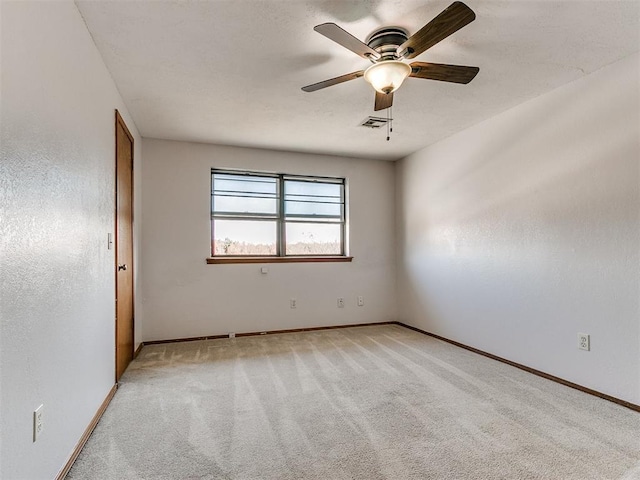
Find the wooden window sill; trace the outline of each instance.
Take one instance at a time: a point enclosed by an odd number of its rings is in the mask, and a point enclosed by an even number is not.
[[[311,263],[334,262],[352,262],[353,257],[349,256],[297,256],[275,257],[209,257],[205,260],[207,264],[238,264],[261,263]]]

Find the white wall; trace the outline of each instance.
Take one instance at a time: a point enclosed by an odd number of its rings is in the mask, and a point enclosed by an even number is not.
[[[524,104],[425,149],[401,161],[396,172],[399,228],[399,319],[415,326],[640,405],[640,255],[639,180],[640,140],[639,57],[634,55],[584,78]],[[577,332],[591,334],[592,352],[577,350]]]
[[[394,165],[387,162],[178,142],[143,139],[143,274],[144,341],[197,336],[384,321],[395,320]],[[261,264],[206,265],[205,260],[210,254],[210,172],[212,167],[244,169],[283,173],[346,177],[348,181],[350,244],[350,254],[354,256],[353,263],[320,263],[264,264],[270,271],[265,276],[260,273]],[[345,308],[338,310],[336,302],[339,295],[345,298]],[[356,307],[357,295],[364,295],[365,307]],[[297,298],[297,309],[290,309],[289,298]]]
[[[135,158],[140,159],[140,138],[73,2],[24,2],[0,2],[2,55],[1,115],[0,218],[1,287],[0,297],[0,479],[50,479],[56,477],[114,382],[114,250],[107,250],[107,234],[114,231],[114,130],[114,108],[119,109],[136,139]],[[44,403],[44,430],[37,443],[32,443],[32,411]],[[139,176],[139,163],[134,173]]]

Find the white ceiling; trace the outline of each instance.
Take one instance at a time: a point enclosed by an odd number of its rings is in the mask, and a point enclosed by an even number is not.
[[[333,21],[363,41],[378,26],[398,25],[413,33],[447,7],[454,0],[253,0],[163,1],[76,1],[77,5],[142,135],[146,137],[395,160],[516,105],[579,78],[640,50],[640,1],[540,1],[518,0],[500,1],[466,0],[478,18],[414,60],[481,67],[478,75],[468,86],[409,78],[394,96],[394,131],[388,143],[385,132],[358,126],[373,110],[374,90],[361,78],[312,93],[301,92],[302,86],[368,67],[368,62],[312,30],[318,24]]]

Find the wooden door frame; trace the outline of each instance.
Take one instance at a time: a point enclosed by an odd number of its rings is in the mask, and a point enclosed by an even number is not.
[[[131,142],[131,163],[132,167],[131,176],[131,223],[132,259],[135,260],[135,248],[133,224],[134,216],[134,173],[133,169],[134,163],[134,138],[117,109],[115,109],[114,140],[115,151],[114,156],[115,165],[114,172],[114,191],[115,195],[114,208],[114,220],[115,232],[114,236],[115,248],[115,260],[114,264],[115,278],[114,304],[115,308],[114,336],[115,340],[114,357],[114,377],[116,385],[118,381],[117,373],[118,331],[117,307],[118,284],[118,241],[119,237],[118,220],[118,193],[117,189],[118,181],[118,143],[117,130],[119,125],[123,130]],[[133,260],[131,266],[132,286],[132,320],[131,324],[132,334],[132,359],[135,351],[135,292],[134,261]]]

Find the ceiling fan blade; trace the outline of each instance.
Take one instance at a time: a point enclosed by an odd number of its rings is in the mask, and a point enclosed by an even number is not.
[[[475,13],[466,5],[459,1],[455,1],[430,22],[424,26],[401,45],[397,49],[398,54],[408,59],[414,58],[423,52],[471,22],[476,18]]]
[[[302,90],[306,92],[311,92],[341,83],[355,79],[364,75],[364,71],[360,70],[355,72],[350,73],[337,77],[316,83],[308,86],[302,87]]]
[[[376,91],[374,111],[379,111],[391,107],[393,103],[393,92],[388,94],[380,93]]]
[[[412,62],[411,67],[411,74],[408,76],[415,78],[425,78],[428,80],[438,80],[442,82],[462,83],[466,84],[473,80],[480,70],[478,67],[466,67],[462,65],[446,65],[442,63]]]
[[[478,67],[463,66],[420,62],[414,62],[409,65],[413,68],[410,77],[435,80],[463,84],[467,84],[476,76],[479,71]]]
[[[314,30],[360,56],[367,59],[377,59],[381,57],[377,52],[343,29],[334,23],[326,23],[315,26]]]

